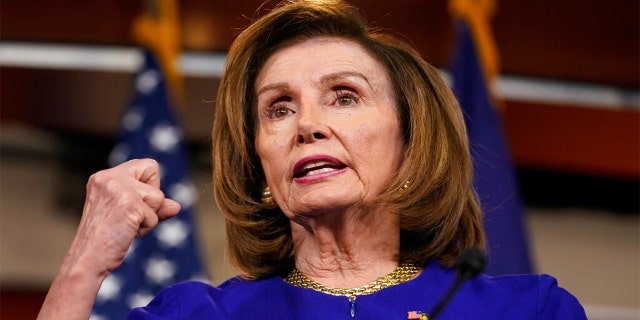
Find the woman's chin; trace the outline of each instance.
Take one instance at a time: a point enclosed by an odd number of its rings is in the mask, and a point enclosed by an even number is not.
[[[320,218],[325,217],[327,218],[343,214],[360,205],[362,202],[357,199],[345,199],[345,197],[333,196],[312,196],[308,198],[302,198],[296,199],[295,203],[290,203],[288,215],[295,220],[297,218]]]

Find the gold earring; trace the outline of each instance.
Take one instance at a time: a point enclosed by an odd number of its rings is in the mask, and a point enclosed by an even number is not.
[[[402,190],[406,190],[408,187],[410,183],[410,180],[407,180],[401,187]]]
[[[266,186],[262,189],[261,198],[261,202],[265,205],[270,208],[275,208],[276,206],[276,204],[271,194],[270,189],[268,186]]]

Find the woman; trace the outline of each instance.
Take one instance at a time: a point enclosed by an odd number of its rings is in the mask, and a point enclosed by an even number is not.
[[[285,3],[251,25],[236,40],[229,51],[226,71],[219,88],[213,132],[214,189],[217,204],[227,219],[229,256],[241,275],[215,287],[194,281],[167,287],[146,307],[132,311],[131,319],[233,319],[254,318],[277,319],[403,319],[419,317],[434,306],[454,280],[453,261],[465,248],[483,248],[485,242],[479,205],[472,187],[472,173],[465,129],[459,106],[437,70],[423,61],[418,53],[400,41],[369,31],[355,9],[340,1],[304,1]],[[96,174],[89,180],[87,202],[78,233],[42,308],[40,318],[87,319],[98,288],[106,275],[120,264],[132,240],[178,212],[178,205],[158,191],[158,167],[152,160],[136,160]],[[453,319],[585,319],[584,312],[575,298],[557,286],[553,278],[546,276],[519,276],[490,278],[482,275],[464,285],[441,315]]]

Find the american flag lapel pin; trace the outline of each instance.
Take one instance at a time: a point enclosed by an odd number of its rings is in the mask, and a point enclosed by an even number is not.
[[[429,320],[429,319],[426,312],[418,311],[408,311],[407,316],[407,320]]]

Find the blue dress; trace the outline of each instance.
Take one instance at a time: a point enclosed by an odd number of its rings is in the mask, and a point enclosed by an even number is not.
[[[180,283],[163,289],[148,306],[132,310],[127,319],[167,320],[171,319],[353,319],[350,313],[351,305],[347,297],[330,295],[288,284],[281,277],[273,277],[268,279],[249,281],[234,277],[217,287],[199,282]],[[494,277],[481,275],[464,283],[436,319],[469,319],[473,320],[488,319],[561,319],[565,320],[586,319],[584,310],[575,297],[557,285],[557,281],[549,275],[518,275]],[[381,290],[373,294],[358,296],[355,302],[355,319],[409,319],[408,315],[430,311],[455,280],[455,270],[442,268],[436,261],[432,261],[419,276],[410,281]]]

